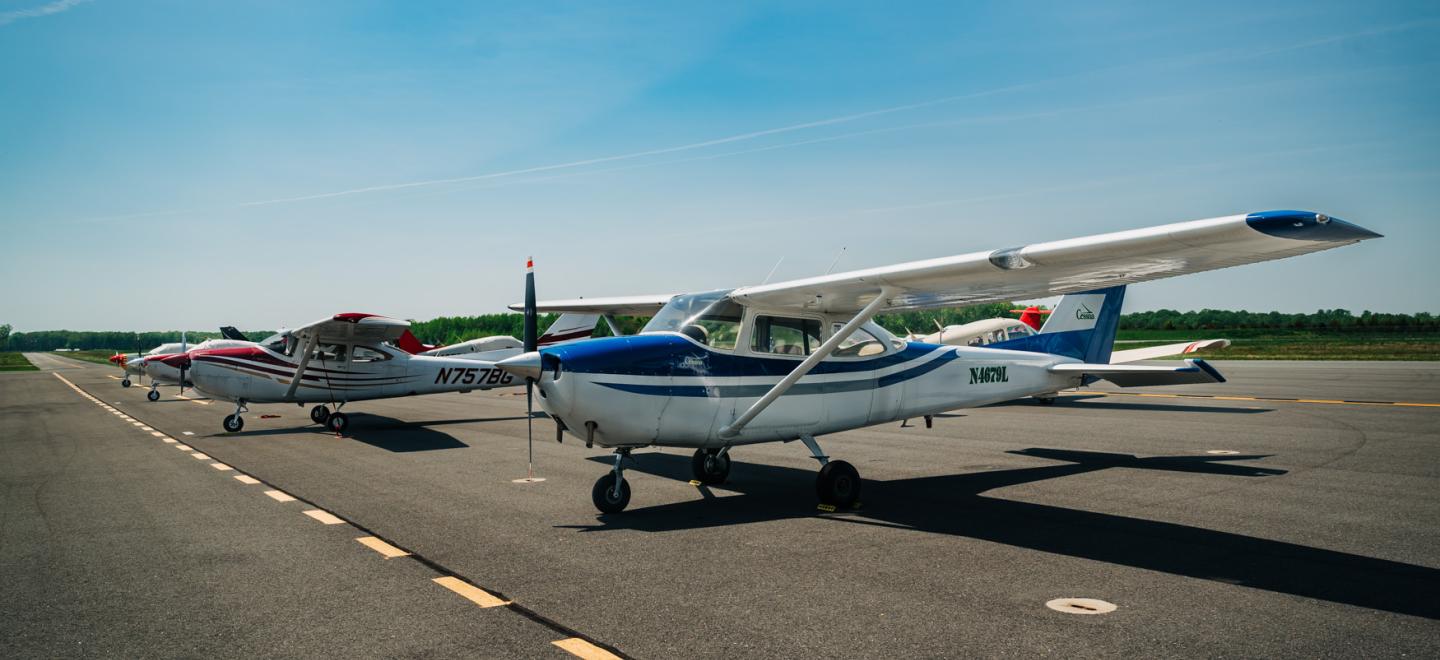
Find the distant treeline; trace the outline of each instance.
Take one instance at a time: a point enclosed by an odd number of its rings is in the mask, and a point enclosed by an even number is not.
[[[1317,330],[1347,332],[1440,332],[1440,317],[1432,313],[1402,314],[1363,312],[1358,315],[1343,309],[1321,310],[1311,314],[1214,310],[1196,311],[1157,310],[1121,315],[1120,330]],[[153,332],[69,331],[65,330],[12,333],[9,325],[0,325],[0,347],[9,351],[52,351],[58,349],[112,349],[128,351],[145,351],[164,343],[180,341],[180,331]],[[452,344],[480,337],[499,335],[520,336],[523,316],[515,312],[466,317],[441,317],[427,321],[412,322],[411,331],[424,343]],[[1012,303],[996,303],[962,308],[939,309],[878,316],[876,321],[892,332],[902,334],[911,331],[923,334],[933,331],[937,325],[961,324],[987,318],[1013,316],[1009,310],[1020,308]],[[620,317],[618,321],[624,333],[634,333],[644,325],[645,318]],[[219,336],[219,332],[187,332],[187,339],[194,343]],[[538,325],[541,332],[557,317],[551,313],[540,317]],[[252,339],[262,339],[272,331],[244,331]],[[602,322],[597,327],[596,336],[610,336],[608,326]]]
[[[1428,312],[1413,314],[1376,313],[1365,311],[1358,315],[1343,309],[1321,310],[1312,314],[1296,313],[1232,311],[1207,309],[1187,312],[1164,309],[1146,312],[1139,312],[1121,315],[1120,330],[1238,330],[1247,329],[1352,331],[1359,332],[1440,332],[1440,318]]]

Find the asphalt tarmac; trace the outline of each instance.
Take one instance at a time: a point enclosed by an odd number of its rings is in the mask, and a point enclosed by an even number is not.
[[[1217,363],[1229,384],[1136,390],[1105,388],[1064,397],[1052,407],[1020,402],[940,416],[933,427],[888,425],[820,438],[828,454],[854,463],[866,480],[860,509],[830,513],[815,509],[813,460],[799,443],[740,448],[725,486],[691,487],[688,451],[640,450],[626,473],[635,493],[628,512],[597,515],[588,495],[610,456],[572,441],[557,445],[549,420],[535,419],[536,483],[515,483],[527,474],[524,398],[506,390],[353,404],[347,438],[320,431],[296,405],[254,405],[238,435],[221,432],[226,403],[165,396],[150,404],[141,388],[121,389],[116,368],[60,360],[55,371],[0,374],[0,585],[0,656],[567,656],[612,652],[636,657],[975,656],[1085,655],[1278,657],[1440,655],[1440,363]],[[1076,614],[1046,608],[1059,598],[1092,598],[1115,604],[1114,612]],[[355,540],[365,536],[411,555],[390,559]],[[486,608],[435,582],[449,578],[484,603],[513,602]],[[344,522],[325,525],[303,511],[326,511]],[[298,498],[284,503],[264,495],[272,489]]]

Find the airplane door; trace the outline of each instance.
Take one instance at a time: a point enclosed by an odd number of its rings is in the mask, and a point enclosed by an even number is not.
[[[770,376],[782,377],[798,366],[805,356],[817,349],[821,343],[821,321],[817,319],[791,318],[756,314],[753,323],[751,352],[764,360],[760,363]],[[814,373],[803,378],[789,391],[753,420],[747,427],[754,430],[774,430],[778,436],[789,436],[797,430],[811,433],[824,417],[826,395]],[[762,390],[753,397],[736,398],[734,414],[740,415],[764,395]]]

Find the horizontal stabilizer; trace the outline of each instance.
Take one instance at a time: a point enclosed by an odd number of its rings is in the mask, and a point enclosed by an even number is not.
[[[1216,350],[1225,348],[1231,345],[1230,339],[1207,339],[1191,342],[1186,342],[1117,351],[1113,352],[1110,360],[1111,364],[1120,364],[1186,354],[1204,350]]]
[[[1185,366],[1162,366],[1072,363],[1059,364],[1049,367],[1050,372],[1060,374],[1087,375],[1106,380],[1123,387],[1157,386],[1202,383],[1221,383],[1226,381],[1221,374],[1203,360],[1191,359],[1185,361]]]

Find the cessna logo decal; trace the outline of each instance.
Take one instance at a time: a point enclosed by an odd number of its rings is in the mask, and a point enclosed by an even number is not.
[[[986,383],[1008,382],[1008,375],[1006,371],[1007,367],[1003,366],[995,366],[993,367],[977,367],[969,369],[970,377],[969,384]]]
[[[1076,319],[1081,320],[1095,320],[1095,313],[1087,306],[1085,304],[1081,303],[1076,311]]]
[[[457,368],[442,368],[438,370],[435,384],[459,384],[468,385],[472,384],[486,386],[503,385],[510,384],[514,380],[512,375],[499,369],[483,368]]]

